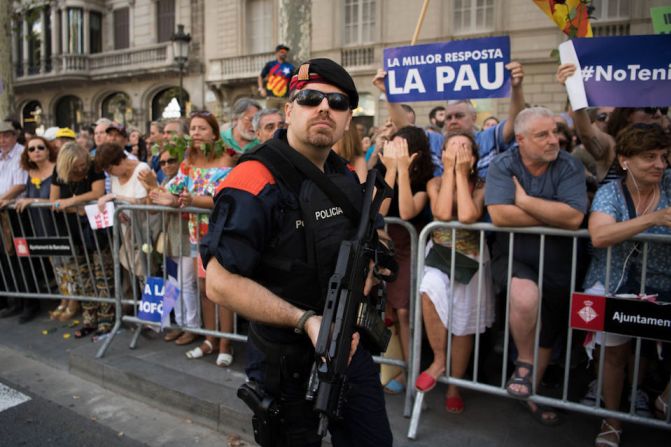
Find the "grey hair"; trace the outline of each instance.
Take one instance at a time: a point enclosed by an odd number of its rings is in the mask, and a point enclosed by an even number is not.
[[[518,114],[514,121],[514,134],[525,134],[528,130],[529,124],[532,119],[539,117],[546,117],[554,119],[555,114],[549,109],[544,107],[539,107],[537,106],[524,109]]]
[[[107,118],[103,117],[101,118],[99,118],[95,123],[96,126],[101,125],[111,126],[113,123],[113,121]]]
[[[236,119],[242,115],[246,112],[248,108],[253,107],[257,109],[257,110],[261,110],[262,108],[260,104],[254,100],[250,98],[239,98],[234,104],[232,108],[232,113],[233,119]]]
[[[150,123],[150,129],[152,125],[153,126],[156,126],[160,134],[161,133],[164,131],[164,123],[161,121],[153,121],[151,122]]]
[[[271,109],[262,109],[257,112],[254,116],[252,120],[252,124],[254,131],[257,131],[260,122],[263,117],[272,115],[277,114],[281,116],[283,116],[282,115],[278,109],[273,108]]]
[[[189,132],[189,128],[188,124],[186,120],[182,118],[172,118],[174,119],[169,119],[165,121],[162,127],[163,127],[164,130],[166,125],[173,123],[177,123],[179,124],[183,134],[188,136]]]
[[[447,101],[447,106],[461,104],[465,104],[467,107],[469,112],[473,114],[477,114],[477,111],[473,104],[470,100],[451,100]]]

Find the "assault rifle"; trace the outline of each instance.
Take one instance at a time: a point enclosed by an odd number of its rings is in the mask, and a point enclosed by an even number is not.
[[[313,366],[305,399],[314,402],[314,408],[320,415],[318,435],[325,436],[329,418],[341,419],[348,387],[345,374],[349,361],[353,333],[358,330],[361,337],[361,344],[373,351],[385,351],[391,335],[382,320],[380,314],[384,309],[383,296],[364,296],[364,286],[369,273],[371,261],[377,262],[381,257],[389,255],[380,251],[375,225],[380,206],[383,200],[393,194],[378,170],[370,170],[365,185],[365,196],[361,213],[361,217],[355,238],[341,243],[334,272],[329,281],[327,295],[320,329],[315,348],[315,362]]]

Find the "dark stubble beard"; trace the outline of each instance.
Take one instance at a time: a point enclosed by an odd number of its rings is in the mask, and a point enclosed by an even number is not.
[[[335,140],[332,132],[317,131],[313,133],[309,133],[307,139],[309,144],[317,148],[324,149],[330,149],[335,142]]]

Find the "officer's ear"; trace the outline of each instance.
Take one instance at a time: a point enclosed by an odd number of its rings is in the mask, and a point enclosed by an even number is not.
[[[290,100],[284,104],[284,108],[285,122],[287,125],[290,124],[291,120],[291,114],[293,107],[293,101]]]
[[[348,131],[350,127],[352,118],[352,111],[350,108],[348,111],[348,116],[345,128],[345,131]]]

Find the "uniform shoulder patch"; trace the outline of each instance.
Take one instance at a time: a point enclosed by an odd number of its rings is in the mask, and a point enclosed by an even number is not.
[[[216,194],[225,188],[232,188],[245,191],[255,196],[259,194],[266,185],[277,183],[268,168],[260,162],[255,160],[250,160],[242,163],[235,167],[217,187]]]

